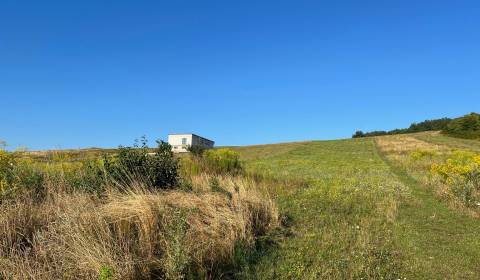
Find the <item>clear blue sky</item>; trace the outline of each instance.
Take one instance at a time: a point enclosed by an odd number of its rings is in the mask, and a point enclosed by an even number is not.
[[[20,145],[35,149],[92,147],[113,147],[132,143],[133,139],[145,134],[151,139],[164,138],[171,132],[194,132],[216,140],[218,145],[241,145],[301,140],[347,138],[356,130],[389,129],[408,126],[411,122],[447,116],[453,117],[480,110],[480,1],[383,1],[280,1],[185,1],[107,1],[93,0],[71,1],[37,1],[3,0],[0,5],[0,137],[14,147]]]

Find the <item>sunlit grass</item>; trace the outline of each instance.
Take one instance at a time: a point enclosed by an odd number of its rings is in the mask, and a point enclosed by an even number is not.
[[[240,159],[245,170],[240,177],[202,174],[198,172],[187,172],[189,191],[155,192],[109,193],[106,201],[84,194],[71,197],[66,193],[58,192],[57,198],[45,205],[19,204],[3,208],[3,224],[18,223],[17,230],[25,236],[32,236],[36,223],[51,225],[53,231],[58,223],[68,222],[69,227],[63,227],[56,238],[66,245],[76,243],[67,238],[94,238],[78,230],[88,229],[69,213],[81,213],[95,221],[108,218],[118,233],[128,233],[130,227],[138,227],[149,232],[146,240],[137,240],[137,235],[130,235],[130,242],[153,242],[157,237],[165,241],[163,245],[172,258],[148,255],[143,261],[168,272],[171,278],[183,276],[189,261],[210,260],[214,263],[232,263],[223,277],[250,279],[477,279],[480,274],[480,221],[476,216],[476,209],[465,206],[453,196],[449,197],[447,180],[438,181],[439,174],[431,166],[438,166],[440,171],[457,172],[457,166],[448,166],[448,161],[459,149],[477,151],[478,143],[429,132],[425,133],[348,140],[304,142],[233,148],[240,153]],[[84,268],[83,272],[91,278],[101,272],[125,275],[127,279],[138,255],[130,255],[112,245],[107,234],[104,241],[93,242],[91,247],[61,247],[56,253],[73,264],[70,271],[76,271],[75,261],[80,261]],[[82,169],[80,161],[67,159],[25,163],[55,173],[73,173]],[[0,264],[19,269],[19,276],[31,260],[7,258],[0,256]],[[172,231],[163,232],[148,231],[151,223],[158,223],[157,218]],[[13,231],[4,230],[8,235],[2,242],[20,242],[22,238]],[[178,229],[184,233],[183,220],[194,226],[185,238],[175,234]],[[48,256],[56,244],[47,238],[48,247],[38,247]],[[243,250],[238,242],[256,246],[255,250]],[[102,233],[106,229],[96,222],[92,227]],[[84,206],[65,205],[76,200]],[[39,238],[50,234],[49,225]],[[257,236],[261,236],[261,242],[252,242]],[[185,276],[192,278],[203,276],[198,274]],[[48,275],[59,275],[46,269]],[[472,153],[473,163],[479,159]],[[55,197],[55,191],[50,191],[50,197]],[[216,277],[226,272],[224,267]],[[35,267],[40,271],[46,267]],[[8,243],[3,248],[12,247]]]
[[[310,186],[283,193],[277,197],[281,211],[292,220],[292,236],[285,238],[277,249],[273,250],[254,267],[248,276],[260,279],[371,279],[397,278],[402,276],[402,257],[396,246],[391,234],[392,224],[395,223],[399,198],[409,194],[401,183],[391,176],[388,166],[377,156],[374,144],[370,139],[356,140],[315,142],[278,145],[273,155],[260,158],[248,154],[246,162],[248,168],[274,176],[300,178],[308,180]],[[262,153],[259,147],[255,147],[256,153]]]
[[[451,156],[455,154],[457,145],[446,145],[444,140],[437,141],[432,139],[443,136],[431,132],[428,136],[428,142],[425,137],[418,137],[419,134],[389,136],[376,138],[377,144],[385,159],[392,167],[392,172],[410,188],[413,199],[399,208],[397,231],[398,241],[402,246],[407,266],[412,272],[412,277],[424,279],[476,279],[480,271],[480,244],[478,240],[480,233],[480,221],[476,218],[475,209],[466,209],[464,204],[456,196],[452,196],[452,189],[436,179],[436,174],[432,173],[432,166],[444,164]],[[455,138],[451,138],[448,143],[454,142]]]
[[[432,162],[442,162],[455,149],[440,143],[436,144],[406,135],[399,138],[378,138],[378,149],[372,139],[309,142],[270,146],[260,146],[239,148],[248,169],[279,178],[301,178],[309,183],[300,187],[290,183],[291,188],[274,190],[281,212],[289,217],[291,235],[285,236],[276,249],[272,249],[245,273],[246,278],[269,279],[452,279],[474,279],[479,273],[480,245],[478,241],[480,234],[480,222],[440,201],[423,183],[428,182]]]

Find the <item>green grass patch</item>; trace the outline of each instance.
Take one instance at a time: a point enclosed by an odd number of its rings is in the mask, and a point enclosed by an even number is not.
[[[402,276],[403,270],[402,257],[392,237],[392,225],[395,221],[397,200],[405,191],[401,184],[392,177],[388,166],[378,157],[373,141],[369,139],[311,142],[277,145],[272,155],[260,158],[252,155],[263,152],[260,146],[254,147],[256,153],[250,153],[245,147],[238,151],[247,154],[245,163],[248,169],[279,177],[302,178],[309,181],[309,187],[282,192],[277,198],[281,211],[290,218],[292,234],[282,240],[276,248],[269,251],[251,269],[247,278],[268,279],[396,279]],[[273,147],[264,146],[267,150]]]
[[[245,267],[242,277],[248,279],[476,279],[480,272],[480,221],[454,209],[436,197],[432,190],[424,185],[423,180],[431,161],[443,160],[443,154],[420,152],[412,158],[409,153],[401,153],[402,157],[391,157],[377,149],[373,139],[363,139],[294,143],[236,148],[241,154],[247,170],[278,178],[304,180],[308,183],[301,187],[293,183],[289,188],[284,186],[276,188],[274,183],[271,190],[279,205],[280,210],[288,219],[288,234],[282,236],[276,246],[266,248],[263,255]],[[451,146],[476,148],[475,142],[429,133],[413,135],[429,143],[443,144],[446,140]]]

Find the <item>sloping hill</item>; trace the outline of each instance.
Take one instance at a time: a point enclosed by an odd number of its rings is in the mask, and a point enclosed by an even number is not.
[[[431,133],[346,140],[294,143],[236,148],[242,155],[249,170],[272,177],[292,179],[291,189],[270,189],[279,204],[281,210],[287,217],[289,234],[283,235],[276,246],[270,246],[252,267],[242,273],[245,278],[274,279],[476,279],[480,272],[480,223],[471,210],[458,208],[437,196],[436,190],[427,186],[424,176],[428,176],[429,169],[426,160],[412,161],[410,155],[420,149],[439,151],[436,160],[441,161],[456,147],[478,149],[474,143],[458,142],[453,138]],[[294,184],[302,179],[308,184]]]

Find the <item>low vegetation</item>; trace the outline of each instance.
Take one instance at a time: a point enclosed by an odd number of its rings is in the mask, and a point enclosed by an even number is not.
[[[477,279],[480,272],[480,247],[478,241],[480,233],[480,143],[476,140],[455,138],[438,131],[345,140],[303,142],[209,150],[191,150],[190,154],[174,157],[167,144],[160,142],[155,150],[141,142],[137,147],[121,147],[116,152],[96,157],[57,153],[53,158],[28,157],[28,153],[0,152],[0,279],[276,279]]]
[[[206,153],[216,154],[213,161],[206,155],[205,165],[216,172],[210,173],[203,169],[195,174],[185,172],[180,162],[171,153],[168,144],[160,142],[154,154],[148,155],[149,147],[144,142],[137,147],[120,147],[118,154],[103,159],[75,161],[35,161],[27,157],[17,158],[11,153],[0,150],[0,174],[2,190],[0,200],[0,279],[187,279],[232,277],[241,271],[262,240],[279,226],[279,215],[275,204],[266,191],[265,182],[227,172],[231,167],[240,168],[237,164],[231,164],[233,152],[225,150]]]
[[[464,206],[472,208],[480,208],[480,154],[464,151],[457,151],[452,154],[443,163],[432,163],[431,172],[439,178],[440,185],[443,186],[442,191],[443,195],[452,196],[459,200]]]
[[[239,175],[244,173],[239,154],[232,150],[225,148],[210,150],[192,152],[190,157],[184,157],[182,160],[183,171],[187,173],[187,175],[197,175],[202,173],[217,174]]]
[[[116,156],[111,158],[107,157],[104,158],[103,165],[109,179],[120,185],[130,185],[137,181],[145,181],[147,185],[157,189],[167,189],[177,187],[179,163],[178,160],[174,155],[169,144],[162,141],[157,141],[158,147],[152,151],[148,146],[146,139],[142,138],[141,145],[135,144],[134,147],[120,147]]]
[[[411,135],[392,136],[377,138],[377,142],[379,146],[389,157],[408,171],[411,176],[417,179],[425,185],[433,189],[436,195],[441,199],[449,203],[452,207],[461,209],[475,216],[480,215],[480,153],[466,149],[469,146],[460,145],[463,149],[457,149],[458,145],[457,141],[445,142],[440,134],[431,134],[428,136],[425,134],[413,134]],[[437,137],[441,138],[435,143],[430,143],[421,139],[436,139]],[[457,143],[457,145],[449,146],[448,143]]]
[[[480,231],[480,221],[463,208],[459,207],[437,195],[436,175],[431,172],[432,163],[443,164],[454,150],[450,146],[435,144],[435,140],[461,145],[469,149],[476,147],[473,142],[449,137],[433,132],[403,135],[335,141],[323,141],[242,147],[236,148],[244,162],[246,171],[259,172],[278,179],[301,180],[305,183],[291,183],[286,187],[276,187],[273,191],[281,213],[287,217],[289,234],[275,247],[269,250],[244,274],[246,279],[476,279],[479,273],[480,248],[477,241]],[[418,138],[436,139],[430,143]]]
[[[464,161],[455,162],[460,158],[473,152],[457,151],[459,146],[468,149],[475,147],[462,139],[447,137],[436,132],[426,132],[417,134],[385,136],[374,138],[380,154],[391,168],[393,175],[401,180],[410,189],[411,197],[399,205],[397,230],[394,231],[399,247],[405,257],[405,264],[407,268],[407,279],[476,279],[480,272],[479,267],[480,249],[477,238],[480,234],[480,221],[478,217],[478,208],[467,205],[462,197],[462,192],[457,191],[463,188],[465,181],[456,181],[459,185],[449,185],[446,178],[437,171],[444,170],[448,174],[457,173],[458,168],[464,165]]]
[[[404,277],[403,258],[392,235],[392,231],[397,219],[397,210],[399,202],[404,196],[408,196],[407,190],[399,181],[392,178],[389,169],[375,153],[375,146],[370,139],[361,139],[354,141],[326,141],[243,147],[236,149],[245,160],[246,170],[263,172],[264,176],[272,176],[278,179],[295,180],[286,188],[276,186],[272,191],[276,196],[280,210],[286,217],[289,233],[275,249],[270,250],[249,270],[244,272],[245,279],[398,279]]]

